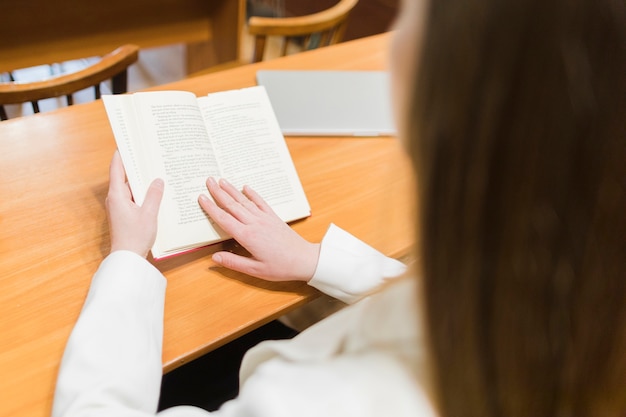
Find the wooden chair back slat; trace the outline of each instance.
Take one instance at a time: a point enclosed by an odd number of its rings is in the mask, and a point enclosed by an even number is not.
[[[326,46],[340,42],[344,35],[347,19],[349,15],[359,0],[340,0],[337,4],[323,11],[303,16],[289,17],[267,17],[253,16],[248,21],[248,32],[255,37],[253,57],[251,61],[256,62],[262,61],[264,56],[267,37],[284,37],[281,53],[281,57],[287,54],[287,44],[290,38],[304,39],[303,49],[312,49],[322,46]],[[316,38],[317,43],[313,46],[309,40]]]
[[[248,19],[247,29],[249,34],[254,37],[251,61],[244,59],[239,59],[191,74],[190,77],[209,74],[263,60],[269,43],[267,38],[272,37],[282,38],[277,52],[281,57],[291,52],[289,46],[298,45],[297,50],[309,50],[338,43],[343,39],[349,15],[357,4],[359,0],[339,0],[337,4],[323,11],[303,16],[291,17],[269,17],[253,16]]]
[[[138,60],[139,46],[129,44],[123,46],[104,56],[97,62],[81,70],[39,81],[27,82],[0,82],[0,120],[6,120],[7,115],[3,105],[32,102],[34,112],[39,112],[38,100],[66,96],[68,105],[73,105],[73,93],[89,88],[95,88],[95,99],[100,98],[100,84],[105,81],[112,80],[112,94],[119,94],[127,91],[127,68]]]

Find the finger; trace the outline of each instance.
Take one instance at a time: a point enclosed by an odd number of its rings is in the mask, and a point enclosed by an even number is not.
[[[155,179],[149,187],[144,200],[142,208],[146,213],[154,218],[157,218],[158,213],[164,190],[164,183],[162,179]]]
[[[237,228],[241,226],[241,222],[220,207],[206,195],[200,195],[198,199],[199,203],[202,208],[214,222],[215,222],[227,233],[232,236],[237,235]]]
[[[244,195],[258,207],[261,211],[274,214],[274,211],[260,195],[250,187],[246,185],[243,189]]]
[[[125,187],[125,181],[126,177],[125,172],[119,151],[116,150],[111,161],[109,173],[110,181],[109,188],[110,192],[121,192]]]
[[[220,179],[219,186],[230,195],[233,199],[246,208],[250,210],[254,210],[258,208],[255,204],[250,201],[250,199],[232,185],[231,183],[224,179]]]
[[[247,224],[251,219],[249,210],[243,207],[243,205],[237,201],[216,182],[212,177],[207,180],[207,187],[214,199],[217,205],[241,222]]]
[[[216,204],[223,208],[227,207],[230,203],[236,202],[232,197],[221,188],[213,177],[209,177],[206,182],[207,189],[213,198]]]

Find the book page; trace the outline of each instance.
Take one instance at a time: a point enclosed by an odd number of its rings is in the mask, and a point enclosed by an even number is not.
[[[132,96],[128,95],[104,95],[102,98],[116,141],[117,147],[120,153],[126,173],[129,184],[133,193],[133,198],[137,204],[142,205],[147,188],[151,181],[152,176],[150,166],[150,161],[142,156],[146,154],[147,150],[143,148],[145,141],[136,139],[141,136],[141,130],[138,126],[138,121],[134,109]]]
[[[268,98],[263,87],[250,88],[217,93],[197,99],[193,93],[177,91],[146,92],[129,95],[104,96],[104,102],[124,164],[135,201],[141,205],[148,186],[156,178],[164,179],[166,187],[159,212],[157,238],[152,250],[153,255],[156,259],[229,238],[203,211],[196,198],[202,193],[207,193],[205,182],[208,176],[226,178],[238,188],[249,185],[263,197],[283,220],[292,221],[310,215],[310,208]]]
[[[195,246],[200,243],[222,238],[223,232],[215,230],[208,218],[199,205],[197,199],[200,193],[206,193],[205,181],[208,176],[219,176],[219,169],[208,138],[203,119],[197,106],[197,100],[194,94],[185,92],[164,91],[156,92],[136,93],[132,95],[133,103],[142,141],[141,155],[149,172],[147,184],[157,177],[163,178],[165,182],[164,197],[159,211],[158,234],[152,253],[156,257],[172,248],[182,249]]]
[[[283,220],[289,221],[305,217],[310,214],[310,209],[287,147],[266,94],[264,87],[252,87],[243,89],[216,93],[197,99],[206,123],[209,136],[219,163],[221,175],[239,189],[247,184],[263,197]]]

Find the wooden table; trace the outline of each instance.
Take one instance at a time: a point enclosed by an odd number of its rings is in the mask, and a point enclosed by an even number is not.
[[[94,56],[102,55],[125,43],[134,43],[143,48],[179,43],[188,43],[187,67],[189,74],[212,65],[239,59],[240,38],[245,17],[245,0],[108,0],[104,1],[82,0],[29,0],[4,2],[0,15],[0,72]]]
[[[98,101],[0,123],[0,345],[0,416],[49,416],[57,371],[66,341],[81,309],[92,275],[108,251],[109,241],[104,201],[108,186],[108,167],[115,145],[102,103]],[[334,222],[390,256],[407,255],[412,244],[410,170],[396,138],[305,138],[286,138],[312,208],[312,216],[292,226],[311,241],[319,241],[330,222]],[[155,263],[169,280],[166,297],[163,363],[166,371],[217,347],[305,303],[318,295],[315,290],[301,283],[269,283],[216,267],[209,257],[216,246]],[[170,84],[160,89],[187,89],[200,95],[214,91],[254,85],[256,69],[383,69],[386,62],[387,34]]]

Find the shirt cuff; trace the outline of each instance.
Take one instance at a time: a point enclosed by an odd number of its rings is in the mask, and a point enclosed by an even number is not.
[[[403,274],[406,270],[406,266],[399,261],[388,257],[332,223],[322,241],[317,268],[309,284],[324,293],[347,303],[353,303],[377,290],[386,282]]]

